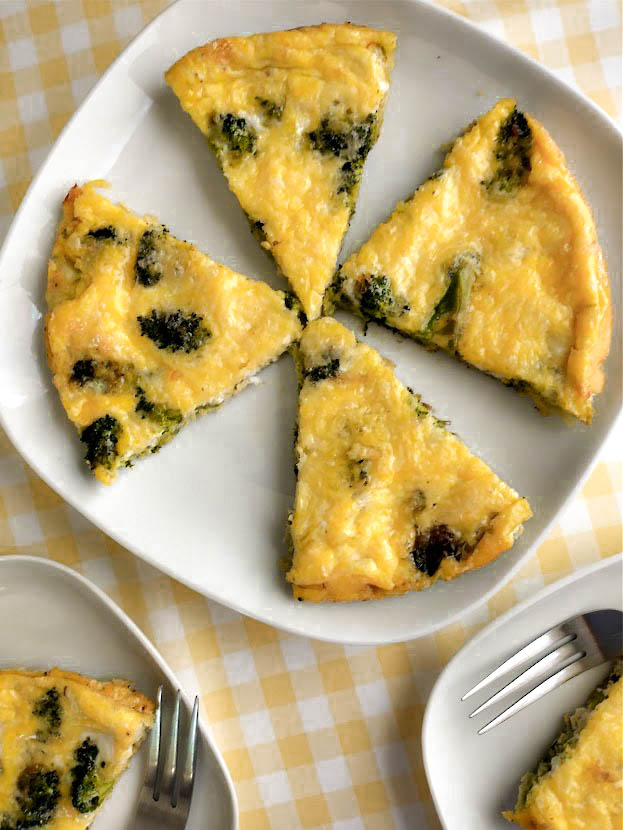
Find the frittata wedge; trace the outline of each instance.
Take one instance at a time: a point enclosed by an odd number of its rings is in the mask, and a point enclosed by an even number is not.
[[[0,672],[0,830],[22,830],[38,826],[46,830],[81,830],[90,826],[96,817],[103,802],[125,769],[152,725],[155,707],[153,702],[133,689],[127,681],[115,680],[105,683],[57,669],[45,673],[9,669]]]
[[[619,830],[623,824],[623,667],[620,659],[615,662],[607,681],[595,690],[584,706],[564,718],[564,729],[533,772],[526,773],[521,781],[517,804],[514,809],[503,814],[505,818],[528,830]]]
[[[64,213],[49,263],[47,297],[48,309],[45,331],[48,360],[63,406],[87,447],[86,460],[99,481],[112,483],[120,466],[128,466],[137,456],[156,451],[194,416],[213,410],[242,388],[262,368],[279,357],[301,333],[304,317],[296,298],[239,274],[213,261],[191,245],[175,238],[153,217],[140,217],[104,198],[92,183],[71,189],[64,202]]]
[[[519,111],[514,100],[501,100],[457,139],[439,171],[408,200],[397,205],[391,217],[342,266],[333,289],[338,301],[369,319],[376,319],[432,347],[439,347],[533,397],[543,411],[561,410],[589,423],[593,414],[592,397],[603,388],[602,364],[609,350],[612,314],[607,274],[591,212],[559,149],[538,120]]]
[[[341,244],[355,206],[364,161],[379,135],[392,67],[396,38],[392,33],[348,24],[325,24],[293,30],[219,39],[191,51],[168,70],[165,77],[183,107],[208,140],[258,240],[290,282],[310,320],[319,315],[325,290],[333,277]]]
[[[396,379],[391,365],[370,346],[358,342],[351,331],[327,316],[308,325],[296,352],[301,383],[296,448],[297,487],[289,526],[294,560],[287,577],[297,598],[314,601],[363,600],[427,588],[438,579],[450,579],[489,563],[511,546],[531,513],[528,503],[500,479],[439,421],[413,392]]]

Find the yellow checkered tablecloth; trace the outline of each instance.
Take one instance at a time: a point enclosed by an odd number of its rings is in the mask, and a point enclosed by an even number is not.
[[[341,830],[364,828],[430,830],[439,826],[425,781],[420,744],[421,723],[427,696],[442,666],[478,628],[528,594],[585,564],[617,553],[622,547],[621,503],[621,437],[616,434],[605,448],[592,475],[550,535],[513,580],[473,615],[431,637],[408,643],[375,648],[330,645],[282,633],[207,600],[136,559],[79,516],[29,470],[0,431],[0,550],[13,546],[66,563],[88,576],[120,604],[157,646],[191,695],[199,692],[206,717],[236,784],[243,830],[332,827]],[[123,46],[168,3],[164,0],[60,0],[56,2],[0,1],[0,241],[32,177],[64,124]],[[579,88],[617,119],[621,113],[621,12],[619,0],[445,0],[443,4],[548,65],[561,78]]]

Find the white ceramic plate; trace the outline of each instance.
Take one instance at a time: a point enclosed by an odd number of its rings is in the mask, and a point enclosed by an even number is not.
[[[39,668],[58,667],[102,679],[121,677],[128,679],[142,692],[154,698],[158,685],[163,685],[163,695],[171,702],[179,683],[158,653],[130,619],[99,589],[70,569],[44,559],[25,556],[0,556],[0,668],[30,667]],[[223,762],[205,727],[201,724],[195,789],[187,830],[204,830],[208,817],[210,830],[234,830],[237,826],[237,806],[231,780]],[[133,760],[104,805],[94,825],[97,830],[134,830],[133,818],[143,779],[147,748],[146,744]],[[185,697],[184,702],[188,710],[189,702]]]
[[[501,810],[513,808],[522,774],[533,768],[560,731],[563,714],[581,705],[607,672],[608,666],[597,667],[573,679],[484,735],[478,735],[477,730],[500,711],[504,706],[470,720],[467,715],[488,697],[485,692],[461,703],[461,696],[499,664],[536,636],[567,618],[593,610],[612,608],[623,610],[623,553],[578,571],[520,604],[481,631],[450,661],[438,679],[429,699],[423,723],[422,738],[425,767],[437,811],[446,830],[504,830],[510,827],[500,814]]]
[[[296,403],[295,373],[288,356],[261,374],[262,384],[251,387],[216,413],[193,423],[156,456],[143,460],[108,489],[94,481],[81,460],[83,450],[57,399],[44,358],[42,336],[46,264],[65,193],[74,182],[103,177],[114,183],[112,194],[137,211],[155,213],[176,233],[236,269],[278,285],[273,268],[249,233],[247,223],[203,139],[161,79],[165,69],[191,47],[218,36],[345,20],[391,28],[399,34],[397,60],[382,136],[368,160],[356,216],[344,247],[344,256],[361,244],[378,222],[440,163],[439,147],[501,96],[512,95],[544,122],[566,154],[595,211],[617,302],[620,295],[621,221],[621,136],[599,110],[537,65],[453,15],[423,3],[394,0],[319,2],[264,0],[197,2],[182,0],[154,21],[117,60],[70,122],[36,178],[17,215],[0,258],[0,382],[2,423],[24,458],[61,496],[123,545],[199,591],[245,613],[297,633],[355,643],[389,642],[428,634],[481,601],[510,576],[584,476],[620,409],[620,333],[617,316],[606,391],[597,402],[597,416],[590,429],[539,416],[528,402],[500,384],[441,354],[434,354],[372,326],[367,339],[397,364],[398,375],[452,422],[452,428],[504,478],[531,501],[535,514],[519,544],[492,566],[421,594],[374,603],[328,607],[294,602],[282,574],[284,523],[294,492],[291,445]]]

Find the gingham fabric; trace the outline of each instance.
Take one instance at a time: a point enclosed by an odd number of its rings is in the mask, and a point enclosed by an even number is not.
[[[427,697],[440,669],[475,631],[522,598],[583,565],[619,552],[622,546],[621,503],[621,440],[617,435],[608,443],[586,484],[545,541],[513,580],[477,612],[433,636],[407,643],[376,648],[342,647],[288,635],[210,602],[133,557],[70,508],[26,467],[6,438],[0,432],[0,552],[30,552],[68,564],[91,579],[122,606],[160,650],[190,694],[200,693],[203,711],[233,777],[238,795],[243,830],[293,830],[303,828],[432,830],[439,827],[424,775],[420,742],[421,723]],[[165,1],[62,0],[58,2],[0,1],[0,240],[34,173],[64,124],[123,46],[165,5]],[[621,4],[616,0],[569,2],[565,0],[476,0],[462,3],[449,0],[444,4],[549,66],[559,77],[582,90],[616,119],[621,110]]]

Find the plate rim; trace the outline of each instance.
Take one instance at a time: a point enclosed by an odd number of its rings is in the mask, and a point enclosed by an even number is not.
[[[623,552],[619,552],[582,567],[542,588],[536,594],[527,597],[514,605],[504,613],[492,620],[472,637],[466,641],[441,671],[434,684],[428,697],[422,723],[421,740],[423,763],[430,792],[437,815],[445,830],[451,830],[440,808],[440,803],[433,783],[434,779],[430,770],[430,756],[432,751],[431,724],[433,701],[437,705],[436,697],[441,693],[442,682],[460,660],[466,649],[475,646],[509,622],[516,616],[555,593],[577,581],[600,571],[615,567],[623,563]]]
[[[242,614],[291,634],[327,642],[367,646],[404,642],[429,636],[480,607],[497,591],[510,581],[527,559],[546,537],[557,519],[575,497],[597,463],[603,447],[615,430],[623,421],[623,399],[619,390],[618,410],[605,430],[580,475],[558,509],[551,516],[533,542],[510,568],[493,585],[467,605],[449,613],[442,622],[423,624],[415,634],[400,634],[395,637],[367,638],[345,638],[339,635],[310,633],[304,625],[276,622],[269,612],[251,611],[231,598],[225,600],[189,577],[177,573],[172,565],[156,562],[152,557],[107,526],[81,507],[78,499],[67,498],[58,488],[52,476],[42,471],[38,462],[24,454],[14,441],[13,432],[7,423],[3,407],[0,403],[0,423],[16,451],[28,466],[69,505],[104,533],[130,552],[160,571],[186,585],[201,595]],[[505,41],[482,29],[478,24],[428,0],[406,0],[406,4],[420,9],[438,19],[442,19],[460,31],[465,27],[477,38],[481,38],[492,48],[515,59],[518,63],[546,77],[566,95],[571,95],[576,101],[589,109],[594,117],[623,145],[623,131],[611,117],[581,91],[564,82],[549,68]],[[97,81],[73,114],[59,135],[36,173],[11,222],[0,250],[0,275],[2,274],[5,257],[23,213],[27,212],[39,181],[64,138],[89,102],[106,82],[110,74],[122,63],[141,40],[167,16],[180,7],[193,5],[194,0],[176,0],[158,14],[129,42]],[[306,0],[289,0],[301,6],[306,5]],[[362,8],[366,0],[355,0]],[[266,6],[271,0],[260,0]]]
[[[76,581],[88,592],[95,596],[98,600],[135,638],[164,675],[172,688],[179,690],[188,712],[192,709],[192,703],[182,684],[154,645],[120,606],[98,586],[82,574],[64,564],[45,557],[29,554],[16,554],[9,552],[0,554],[0,571],[9,563],[15,563],[41,569],[59,572],[69,581]],[[232,830],[239,827],[239,807],[236,792],[231,775],[220,750],[212,737],[206,719],[200,715],[198,728],[217,762],[226,785],[231,805]]]

